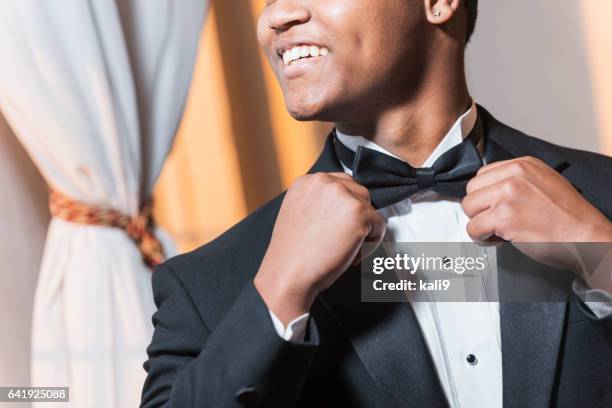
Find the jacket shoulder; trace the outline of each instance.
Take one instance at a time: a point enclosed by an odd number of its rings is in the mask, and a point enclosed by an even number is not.
[[[568,167],[562,174],[581,192],[581,194],[610,219],[612,219],[612,157],[601,154],[575,149],[562,148],[567,159]]]

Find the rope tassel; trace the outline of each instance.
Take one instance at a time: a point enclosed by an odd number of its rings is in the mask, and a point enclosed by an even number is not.
[[[132,217],[111,209],[96,207],[77,201],[54,189],[50,189],[49,200],[49,207],[52,216],[69,222],[84,225],[93,225],[118,228],[124,231],[136,245],[143,258],[143,262],[149,267],[153,267],[164,261],[165,258],[162,245],[153,233],[154,223],[152,211],[152,199],[144,202],[138,214]]]

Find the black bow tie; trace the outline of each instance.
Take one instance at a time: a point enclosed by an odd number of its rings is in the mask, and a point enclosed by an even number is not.
[[[355,153],[340,142],[335,135],[334,140],[335,150],[341,162],[352,171],[354,180],[370,190],[372,205],[377,209],[387,207],[412,196],[417,192],[432,191],[449,196],[463,198],[466,194],[466,187],[468,182],[483,164],[481,157],[476,147],[479,139],[479,126],[477,125],[472,132],[463,142],[444,153],[431,167],[415,168],[403,161],[378,151],[360,146]]]

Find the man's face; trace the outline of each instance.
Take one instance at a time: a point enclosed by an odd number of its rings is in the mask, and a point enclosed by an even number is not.
[[[424,44],[428,33],[423,1],[415,0],[267,0],[267,6],[260,15],[258,27],[258,38],[271,64],[283,90],[287,107],[293,117],[300,120],[319,120],[337,122],[361,121],[375,110],[398,102],[399,90],[404,94],[417,86],[424,59]]]

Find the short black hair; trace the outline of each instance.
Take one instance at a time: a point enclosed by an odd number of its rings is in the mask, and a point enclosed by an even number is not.
[[[467,13],[467,23],[466,44],[470,39],[474,31],[475,27],[478,13],[478,0],[464,0],[465,5]]]

